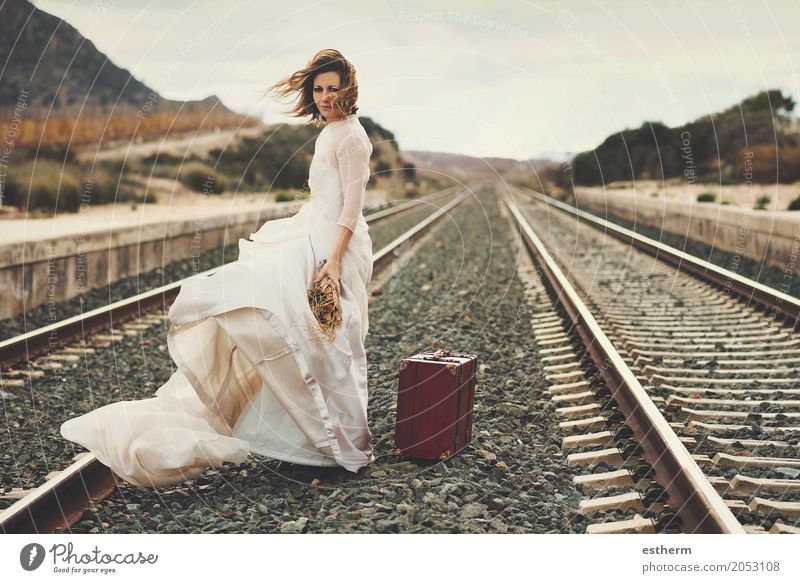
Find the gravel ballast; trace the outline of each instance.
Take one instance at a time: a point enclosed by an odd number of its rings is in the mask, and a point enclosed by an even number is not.
[[[722,250],[697,241],[686,236],[664,231],[638,223],[635,223],[610,214],[601,217],[621,226],[680,250],[693,256],[768,286],[779,290],[793,297],[800,298],[800,271],[791,271],[791,274],[771,265],[740,255]],[[786,257],[786,263],[796,265],[797,258]]]
[[[86,513],[73,532],[582,532],[586,522],[575,510],[582,496],[571,484],[575,469],[564,467],[560,430],[550,408],[541,366],[530,339],[530,315],[515,273],[518,249],[508,223],[490,189],[452,211],[434,237],[397,269],[370,306],[370,333],[367,339],[370,425],[377,461],[355,475],[341,468],[305,467],[254,456],[245,462],[208,470],[195,480],[171,488],[137,488],[127,484]],[[449,460],[436,463],[415,461],[395,454],[392,434],[397,386],[397,366],[403,357],[432,346],[478,354],[480,364],[472,445]],[[79,452],[57,435],[60,421],[114,400],[149,397],[173,370],[164,345],[166,327],[157,325],[143,332],[144,347],[138,348],[139,339],[126,338],[116,351],[101,350],[80,366],[82,373],[67,374],[72,389],[55,398],[51,380],[35,379],[38,418],[53,447],[44,449],[51,467]],[[9,485],[18,485],[22,478],[17,474]]]

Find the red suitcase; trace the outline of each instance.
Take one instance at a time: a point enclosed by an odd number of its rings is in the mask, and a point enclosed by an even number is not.
[[[402,360],[399,369],[399,384],[395,430],[395,443],[399,452],[410,457],[434,460],[443,460],[449,458],[470,443],[472,434],[473,408],[478,356],[443,350],[423,352]]]

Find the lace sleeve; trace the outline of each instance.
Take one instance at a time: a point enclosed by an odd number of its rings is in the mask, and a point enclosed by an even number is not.
[[[354,231],[358,218],[362,211],[366,185],[370,175],[369,162],[372,151],[371,143],[363,141],[353,134],[349,134],[344,138],[336,149],[336,153],[343,196],[343,207],[337,224]]]

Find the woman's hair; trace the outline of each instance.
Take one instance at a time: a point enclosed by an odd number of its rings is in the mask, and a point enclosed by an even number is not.
[[[273,91],[284,98],[299,92],[296,104],[286,113],[295,117],[310,116],[310,120],[318,126],[322,125],[323,118],[314,100],[313,93],[314,80],[318,74],[333,71],[339,73],[341,82],[338,92],[332,93],[331,102],[333,109],[343,116],[357,113],[358,87],[355,68],[340,52],[334,49],[326,49],[317,53],[305,67],[265,89],[266,94]]]

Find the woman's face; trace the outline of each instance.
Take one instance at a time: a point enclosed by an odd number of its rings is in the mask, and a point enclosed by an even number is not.
[[[340,76],[338,72],[332,71],[317,74],[313,82],[313,93],[314,101],[326,122],[331,122],[336,121],[342,117],[340,113],[332,108],[332,95],[339,91],[340,87]]]

